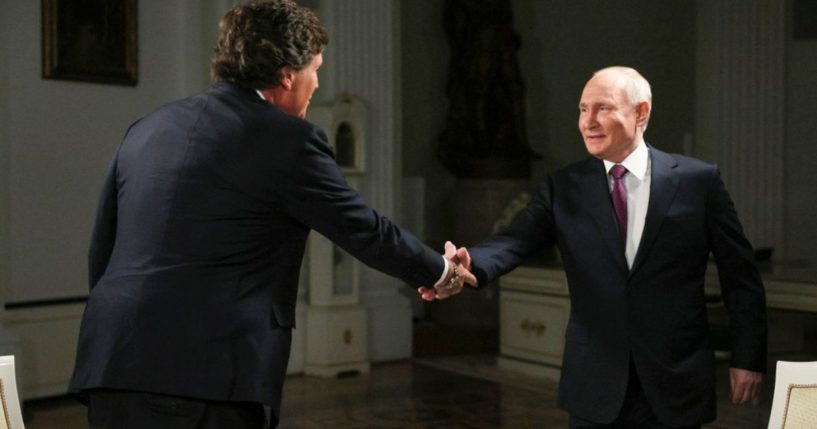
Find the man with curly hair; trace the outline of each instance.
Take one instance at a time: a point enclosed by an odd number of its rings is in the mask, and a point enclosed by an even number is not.
[[[308,233],[313,228],[368,265],[414,285],[437,284],[442,294],[458,294],[465,281],[476,282],[467,269],[440,255],[375,211],[347,184],[336,163],[323,131],[303,120],[312,94],[318,86],[318,70],[328,38],[325,29],[312,12],[288,0],[253,2],[235,7],[221,19],[218,43],[211,67],[215,83],[205,92],[164,106],[131,125],[111,164],[102,190],[89,255],[90,293],[81,327],[76,364],[69,390],[89,405],[88,417],[91,428],[258,428],[277,425],[294,321],[299,271]],[[448,244],[447,257],[455,259],[453,245]]]

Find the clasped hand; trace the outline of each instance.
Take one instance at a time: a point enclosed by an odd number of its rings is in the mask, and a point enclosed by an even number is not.
[[[449,269],[443,281],[433,287],[422,287],[418,288],[418,293],[423,300],[430,301],[444,299],[461,292],[466,282],[473,287],[477,287],[477,278],[470,272],[471,266],[471,258],[466,248],[462,247],[457,249],[452,242],[448,241],[444,245],[445,251],[443,255],[449,262]]]

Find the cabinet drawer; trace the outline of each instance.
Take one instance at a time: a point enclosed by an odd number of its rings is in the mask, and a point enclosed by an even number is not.
[[[568,288],[566,276],[563,270],[523,267],[519,267],[511,272],[500,278],[500,290],[507,290],[534,293],[542,293],[554,295],[568,295]]]
[[[339,365],[366,361],[367,351],[366,332],[366,309],[358,304],[348,306],[312,307],[307,308],[306,321],[308,334],[306,345],[306,365],[312,365],[335,366]]]
[[[502,291],[500,295],[501,341],[501,351],[503,355],[554,365],[561,365],[564,346],[564,338],[566,326],[569,315],[569,301],[567,297],[550,296],[510,291]]]

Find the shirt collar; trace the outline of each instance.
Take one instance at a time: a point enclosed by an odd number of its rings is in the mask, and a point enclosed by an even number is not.
[[[633,152],[628,155],[620,164],[626,168],[628,172],[640,180],[643,181],[647,173],[649,157],[649,152],[645,142],[641,141]],[[609,175],[610,170],[616,163],[605,160],[604,161],[606,171]]]

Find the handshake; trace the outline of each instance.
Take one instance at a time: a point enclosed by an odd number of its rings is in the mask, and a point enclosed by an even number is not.
[[[461,292],[466,283],[476,288],[478,284],[476,277],[470,272],[471,266],[471,258],[466,248],[462,247],[457,249],[452,242],[448,241],[445,244],[445,252],[443,256],[448,262],[448,270],[443,280],[433,287],[422,287],[418,288],[418,293],[423,300],[430,301],[444,299]]]

